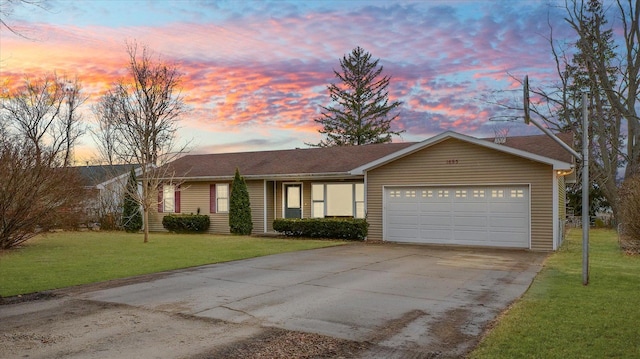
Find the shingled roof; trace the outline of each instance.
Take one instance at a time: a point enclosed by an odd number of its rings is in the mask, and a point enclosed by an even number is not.
[[[507,137],[502,145],[536,154],[542,156],[569,163],[573,163],[572,155],[552,139],[546,135],[530,135],[528,136],[521,136]],[[555,134],[557,137],[567,144],[573,147],[573,133],[569,132]],[[494,142],[495,138],[489,138],[485,140]]]
[[[92,187],[131,171],[131,168],[136,168],[136,165],[124,165],[105,165],[81,166],[73,167],[83,181],[83,186]]]
[[[401,143],[373,144],[367,145],[318,148],[211,154],[187,155],[171,163],[170,165],[175,178],[190,179],[224,178],[233,176],[237,167],[244,177],[266,177],[318,175],[348,175],[349,171],[416,144],[416,142],[403,142]],[[503,145],[568,163],[572,162],[571,155],[559,145],[545,135],[509,137]],[[572,134],[562,134],[558,136],[564,141],[571,144]],[[493,141],[493,138],[484,140]]]
[[[352,169],[407,147],[414,143],[405,143],[373,144],[367,145],[318,148],[231,153],[192,155],[187,155],[171,163],[176,178],[223,177],[233,176],[237,167],[244,177],[290,175],[322,175],[341,174],[346,175]]]

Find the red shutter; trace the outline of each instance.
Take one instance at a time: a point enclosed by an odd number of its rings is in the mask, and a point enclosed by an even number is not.
[[[158,212],[161,213],[163,212],[163,187],[161,183],[158,187]]]
[[[210,187],[210,213],[216,213],[216,189],[215,184],[211,184]]]
[[[180,186],[176,186],[175,189],[174,196],[175,208],[174,212],[176,213],[180,213]]]

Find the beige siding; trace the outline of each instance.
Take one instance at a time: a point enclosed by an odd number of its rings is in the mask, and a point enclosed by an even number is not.
[[[247,187],[249,193],[251,208],[252,221],[253,225],[253,229],[252,233],[255,234],[264,233],[264,180],[256,180],[254,181],[246,181]]]
[[[209,215],[211,224],[208,233],[225,234],[230,233],[228,222],[228,213],[210,213],[210,185],[215,182],[185,182],[180,187],[180,213],[185,214],[197,213],[200,208],[200,214]],[[257,181],[247,181],[247,186],[249,193],[252,211],[252,217],[254,228],[252,233],[262,233],[264,225],[263,208],[264,199],[263,180]],[[150,212],[150,231],[165,231],[162,225],[162,217],[168,213],[157,213],[157,207]],[[218,182],[229,184],[231,182]]]
[[[383,240],[382,216],[383,210],[382,206],[383,186],[406,185],[480,185],[503,184],[529,184],[531,203],[531,250],[553,250],[553,184],[550,179],[552,167],[550,166],[454,139],[449,139],[440,143],[367,172],[367,219],[370,225],[368,238],[372,240]]]

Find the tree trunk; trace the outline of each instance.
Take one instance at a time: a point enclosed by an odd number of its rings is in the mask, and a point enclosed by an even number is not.
[[[146,243],[148,243],[149,228],[149,212],[148,208],[143,208],[144,216],[144,238],[143,242]]]

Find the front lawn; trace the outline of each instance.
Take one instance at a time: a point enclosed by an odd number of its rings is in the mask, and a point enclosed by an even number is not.
[[[119,232],[60,232],[37,237],[31,240],[22,248],[10,251],[0,252],[0,295],[5,297],[53,289],[175,269],[294,251],[338,245],[345,242],[312,240],[297,240],[240,236],[191,235],[160,233],[151,233],[149,243],[143,243],[142,235]]]
[[[469,357],[474,358],[640,358],[640,256],[626,256],[619,249],[616,232],[609,230],[591,230],[590,235],[590,285],[582,286],[582,268],[581,229],[573,229],[561,249],[549,257],[544,267],[522,299],[515,303],[505,315],[500,318],[496,326]]]

